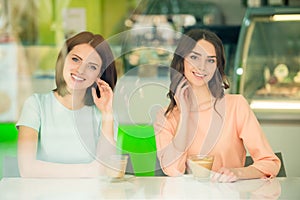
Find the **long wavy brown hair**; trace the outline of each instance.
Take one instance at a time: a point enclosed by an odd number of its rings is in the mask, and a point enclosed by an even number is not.
[[[109,84],[113,90],[115,86],[117,81],[117,73],[115,65],[114,57],[111,49],[108,43],[101,35],[92,33],[87,31],[83,31],[66,40],[60,52],[59,52],[56,64],[56,89],[53,91],[57,91],[60,96],[64,96],[69,94],[66,83],[63,76],[63,71],[65,60],[69,52],[76,46],[80,44],[88,44],[92,46],[96,51],[99,55],[102,61],[102,64],[99,76],[100,78]],[[94,104],[91,93],[91,87],[95,87],[98,94],[99,94],[99,90],[95,82],[94,84],[87,89],[84,100],[85,105],[92,105]]]
[[[208,86],[212,95],[217,99],[215,100],[222,98],[224,95],[224,89],[229,88],[229,84],[226,76],[224,71],[225,67],[225,58],[224,47],[222,42],[220,38],[214,33],[208,30],[198,29],[192,29],[182,36],[174,53],[170,68],[170,77],[171,81],[168,94],[167,96],[170,98],[170,103],[164,115],[166,115],[173,110],[176,105],[176,102],[174,98],[175,93],[178,85],[184,77],[184,60],[187,55],[191,53],[194,48],[199,40],[203,39],[211,43],[215,48],[217,60],[217,69],[214,74],[210,81],[208,82]]]

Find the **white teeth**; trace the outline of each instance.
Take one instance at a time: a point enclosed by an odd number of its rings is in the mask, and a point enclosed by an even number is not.
[[[198,77],[205,77],[205,74],[201,74],[194,72],[194,75]]]
[[[76,75],[72,75],[73,78],[78,81],[83,81],[85,79],[75,76]]]

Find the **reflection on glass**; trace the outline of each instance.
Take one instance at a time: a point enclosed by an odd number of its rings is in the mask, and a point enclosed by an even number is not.
[[[178,178],[176,179],[164,179],[164,181],[161,185],[161,197],[165,197],[170,198],[170,197],[179,198],[193,198],[214,199],[278,199],[281,194],[281,186],[280,182],[276,179],[258,179],[239,181],[232,183],[214,183],[209,181],[205,182],[200,182],[195,180],[191,177],[187,178],[183,179]]]

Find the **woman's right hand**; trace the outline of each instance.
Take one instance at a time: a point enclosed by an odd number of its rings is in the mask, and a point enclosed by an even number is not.
[[[197,104],[196,100],[196,96],[194,94],[191,86],[186,78],[183,78],[178,85],[174,96],[175,101],[178,108],[181,112],[182,115],[188,115],[191,111],[195,111]]]
[[[183,78],[178,85],[174,96],[177,106],[181,113],[180,116],[180,120],[177,129],[176,137],[173,138],[174,145],[177,149],[183,152],[190,146],[195,137],[196,132],[195,131],[195,127],[197,127],[199,114],[198,116],[197,108],[196,96],[195,96],[191,86],[186,78]]]
[[[96,90],[93,86],[92,88],[92,92],[93,100],[98,109],[100,110],[102,114],[112,114],[113,106],[112,107],[113,97],[113,93],[112,89],[109,85],[109,84],[99,78],[98,77],[96,82],[100,92],[101,96],[99,98],[96,93]]]

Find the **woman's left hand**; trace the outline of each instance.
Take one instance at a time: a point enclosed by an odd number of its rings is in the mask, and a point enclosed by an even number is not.
[[[224,167],[220,169],[219,170],[219,171],[214,173],[211,179],[214,182],[234,182],[238,180],[239,180],[239,176],[237,175],[239,174],[238,169],[228,168],[224,168]]]
[[[112,108],[113,100],[113,92],[109,84],[99,78],[98,77],[96,82],[100,91],[100,97],[97,96],[95,88],[92,88],[92,94],[94,102],[98,109],[103,113],[112,113],[113,107]]]

